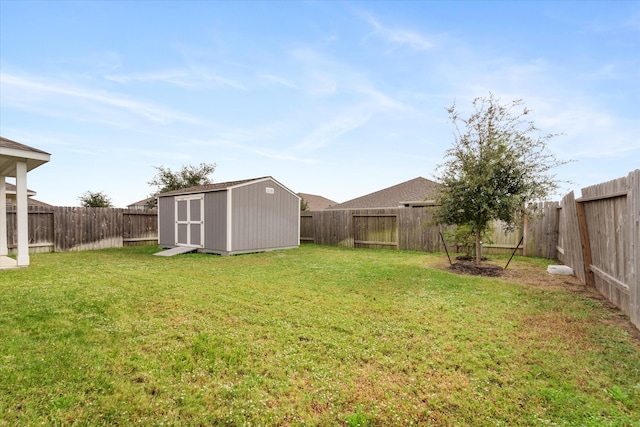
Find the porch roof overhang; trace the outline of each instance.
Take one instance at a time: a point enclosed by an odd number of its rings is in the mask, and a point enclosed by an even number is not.
[[[12,177],[16,177],[16,162],[21,161],[26,162],[28,172],[51,160],[50,159],[50,154],[45,152],[11,140],[6,138],[0,137],[0,176]]]

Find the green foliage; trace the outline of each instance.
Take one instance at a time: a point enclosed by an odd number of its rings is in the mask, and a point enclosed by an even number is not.
[[[555,177],[550,173],[552,169],[565,163],[556,159],[547,149],[547,141],[557,134],[539,135],[539,129],[530,121],[524,119],[530,112],[519,99],[503,105],[491,93],[488,98],[478,97],[473,102],[474,111],[467,119],[461,118],[455,104],[448,109],[450,119],[455,127],[455,141],[452,147],[446,151],[446,161],[438,167],[439,181],[442,185],[435,219],[440,223],[452,225],[468,225],[475,234],[477,248],[483,233],[494,220],[501,220],[509,230],[518,223],[529,202],[546,198],[559,187]],[[477,262],[480,255],[477,250]]]
[[[309,207],[308,204],[308,202],[303,198],[301,198],[300,201],[300,211],[303,212],[307,211]]]
[[[212,184],[212,180],[208,176],[214,173],[216,167],[216,163],[202,163],[197,166],[189,165],[184,165],[177,171],[173,171],[169,168],[162,166],[154,166],[157,172],[153,179],[147,183],[151,186],[156,187],[156,191],[151,195],[151,199],[148,205],[149,208],[154,208],[157,203],[156,195],[162,193],[196,186]]]
[[[99,207],[108,208],[113,207],[112,201],[106,194],[102,192],[97,192],[87,191],[77,198],[83,207]]]
[[[211,184],[212,182],[209,177],[215,170],[216,164],[201,163],[199,166],[187,165],[183,165],[180,170],[174,171],[163,166],[153,166],[158,171],[152,180],[147,183],[158,188],[155,194],[187,188],[195,186]]]
[[[446,230],[442,233],[446,242],[462,248],[467,256],[471,256],[475,245],[476,238],[475,233],[469,224],[455,225],[452,231]],[[490,244],[492,243],[491,237],[494,229],[491,226],[481,234],[482,242]]]

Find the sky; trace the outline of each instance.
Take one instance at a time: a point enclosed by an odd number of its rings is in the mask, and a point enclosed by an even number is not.
[[[160,166],[176,171],[184,165],[215,163],[214,183],[271,176],[294,192],[317,194],[340,203],[420,176],[436,180],[436,169],[456,139],[446,108],[455,103],[462,116],[471,112],[472,99],[492,94],[505,103],[521,98],[532,112],[528,117],[545,133],[563,134],[548,141],[548,150],[562,161],[572,161],[553,170],[561,184],[556,201],[567,192],[624,176],[640,167],[640,1],[370,1],[343,2],[339,1],[56,1],[0,0],[0,135],[50,153],[52,161],[28,173],[28,185],[42,202],[60,206],[79,206],[79,196],[88,191],[105,193],[118,208],[148,197],[156,189],[148,184]]]

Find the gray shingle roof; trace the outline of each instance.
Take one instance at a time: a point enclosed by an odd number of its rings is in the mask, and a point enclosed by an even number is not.
[[[28,146],[6,138],[0,136],[0,147],[25,151],[30,151],[36,153],[46,154],[50,154],[38,149]]]
[[[378,208],[393,208],[403,206],[403,202],[421,202],[434,199],[438,191],[439,183],[420,177],[377,191],[327,208],[329,209],[355,209]]]
[[[0,136],[0,176],[7,176],[12,177],[16,175],[16,166],[18,160],[26,162],[28,172],[42,165],[50,160],[50,154],[34,148]]]
[[[309,194],[305,193],[297,193],[299,197],[301,197],[307,204],[307,211],[319,211],[324,210],[332,206],[337,204],[337,202],[326,198],[322,196]]]
[[[16,185],[5,182],[6,191],[7,195],[7,205],[15,205]],[[41,206],[50,207],[53,206],[35,199],[30,196],[36,195],[36,192],[28,189],[27,192],[28,197],[27,202],[29,206]]]
[[[9,196],[9,194],[14,195],[16,194],[16,186],[13,184],[6,182],[5,183],[6,192]],[[32,190],[28,189],[27,188],[27,192],[28,196],[31,196],[36,195],[36,192]]]
[[[268,177],[264,177],[234,181],[197,186],[176,190],[171,191],[159,194],[158,197],[162,197],[183,194],[188,194],[204,192],[217,191],[222,190],[239,185],[250,182],[264,179],[272,177],[266,176]]]

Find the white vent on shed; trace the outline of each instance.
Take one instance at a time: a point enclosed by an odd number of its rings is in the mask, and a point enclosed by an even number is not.
[[[274,188],[270,187],[266,187],[266,189],[265,189],[267,194],[274,194]]]

